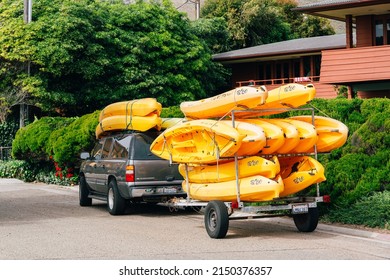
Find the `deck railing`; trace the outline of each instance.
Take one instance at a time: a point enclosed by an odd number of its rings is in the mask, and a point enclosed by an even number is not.
[[[270,85],[280,85],[290,83],[304,83],[317,82],[320,80],[320,76],[306,76],[308,77],[303,77],[283,78],[274,79],[260,80],[249,80],[236,82],[238,88],[239,87],[243,86]]]

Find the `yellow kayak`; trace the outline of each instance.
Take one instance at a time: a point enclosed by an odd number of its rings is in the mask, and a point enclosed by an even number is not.
[[[169,160],[180,163],[210,163],[215,162],[221,158],[234,156],[235,152],[240,148],[242,140],[245,136],[238,133],[236,129],[226,124],[213,120],[206,119],[202,120],[193,120],[176,125],[166,130],[153,141],[150,147],[151,152],[160,157]]]
[[[187,179],[187,173],[189,182],[194,183],[214,183],[235,180],[236,176],[236,165],[235,161],[228,161],[230,162],[210,165],[203,165],[179,164],[179,171],[184,178]],[[280,171],[280,167],[278,159],[275,155],[270,160],[257,156],[250,157],[239,159],[237,163],[239,178],[243,178],[256,175],[260,175],[269,178],[275,178]]]
[[[237,156],[248,156],[256,154],[263,149],[266,145],[266,136],[264,130],[260,127],[256,125],[245,122],[235,121],[234,128],[241,134],[246,136],[241,140],[241,145],[237,152]],[[223,123],[228,125],[233,126],[232,121],[220,121]]]
[[[346,143],[348,136],[348,127],[340,121],[328,117],[318,116],[314,116],[314,125],[317,131],[318,139],[316,143],[318,152],[329,152],[342,146]],[[307,116],[299,116],[291,117],[291,119],[312,123],[313,120],[311,115]],[[309,150],[314,152],[314,149]]]
[[[311,151],[316,143],[318,138],[316,130],[314,126],[310,123],[298,120],[287,118],[289,119],[283,119],[287,122],[293,125],[297,128],[299,136],[299,144],[288,153],[306,153]]]
[[[283,130],[284,136],[284,144],[275,152],[279,154],[283,154],[290,153],[299,143],[300,139],[298,129],[292,124],[288,122],[287,122],[283,119],[265,119],[263,120],[278,126]]]
[[[260,152],[260,154],[268,155],[269,154],[273,154],[279,149],[283,146],[285,140],[284,138],[283,129],[278,126],[268,122],[262,119],[240,119],[240,121],[249,123],[254,124],[264,129],[265,134],[266,138],[266,145]]]
[[[110,132],[114,132],[123,130],[127,130],[146,131],[151,129],[155,129],[159,130],[161,123],[161,118],[156,114],[151,114],[147,116],[116,115],[104,118],[97,126],[95,132],[97,140],[98,139]]]
[[[280,176],[278,176],[273,180],[260,175],[257,175],[239,179],[240,199],[243,202],[252,202],[269,201],[279,197],[280,192],[284,190],[283,182]],[[182,184],[183,190],[187,192],[192,199],[204,201],[218,200],[227,202],[236,201],[237,199],[237,184],[236,180],[216,183],[196,184],[198,183],[188,183],[189,191],[187,187],[187,182],[184,180]]]
[[[123,115],[128,116],[146,116],[153,113],[159,116],[162,109],[162,105],[154,98],[142,98],[144,99],[139,99],[128,101],[119,102],[113,103],[105,107],[101,112],[99,117],[99,121],[101,121],[105,118],[113,116]]]
[[[318,161],[313,158],[306,156],[301,157],[293,157],[279,158],[281,171],[281,176],[283,180],[284,186],[284,190],[280,193],[280,197],[288,196],[288,195],[296,193],[316,183],[319,183],[326,180],[324,173],[324,168]]]
[[[268,115],[276,114],[284,112],[284,109],[297,108],[308,103],[314,99],[316,92],[315,88],[312,84],[304,85],[296,83],[290,83],[281,86],[275,89],[268,91],[268,96],[265,103],[252,108],[255,110],[260,110],[255,112],[254,111],[246,112],[237,112],[237,117],[248,117]]]
[[[243,87],[239,87],[216,96],[200,100],[183,102],[179,105],[181,110],[187,118],[196,119],[200,119],[215,118],[224,116],[232,110],[250,108],[254,107],[265,102],[267,98],[268,92],[264,86],[258,87],[253,87],[245,86]]]
[[[185,118],[162,118],[161,129],[164,130],[174,126],[178,124],[180,124],[185,122],[188,120]]]

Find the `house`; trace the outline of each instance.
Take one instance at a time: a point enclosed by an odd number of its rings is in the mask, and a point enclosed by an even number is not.
[[[245,85],[243,81],[254,80],[260,84],[265,84],[269,89],[288,82],[309,80],[316,86],[318,98],[331,98],[337,95],[335,88],[341,85],[348,86],[350,98],[355,91],[362,98],[390,96],[390,1],[386,0],[326,0],[298,7],[294,10],[307,14],[345,22],[346,34],[299,39],[264,45],[213,55],[213,59],[232,68],[232,80],[233,86]]]

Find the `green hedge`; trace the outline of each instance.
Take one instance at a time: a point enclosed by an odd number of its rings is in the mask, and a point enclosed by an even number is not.
[[[85,151],[90,151],[93,147],[96,138],[95,135],[95,130],[98,122],[100,111],[95,112],[76,119],[66,126],[64,126],[56,130],[51,133],[45,151],[47,155],[52,156],[53,160],[62,166],[74,167],[78,162],[80,152]]]
[[[37,171],[36,166],[27,161],[21,160],[13,160],[9,161],[0,161],[0,178],[17,178],[26,182],[31,182],[35,180],[35,175]]]
[[[98,121],[100,111],[95,112],[78,118],[44,117],[18,130],[12,144],[12,156],[15,160],[8,162],[0,163],[2,170],[0,177],[9,177],[18,178],[27,181],[38,181],[55,184],[68,185],[76,184],[78,180],[78,167],[80,162],[79,157],[80,152],[92,150],[95,140],[95,131]],[[30,170],[29,174],[14,172],[16,167]]]
[[[5,147],[11,147],[12,143],[13,140],[18,129],[19,128],[17,123],[15,122],[6,122],[4,123],[0,123],[0,146]]]
[[[49,138],[54,131],[70,124],[74,119],[73,118],[51,117],[44,117],[18,130],[12,144],[12,154],[13,158],[18,159],[28,159],[34,161],[48,160],[50,155],[46,152],[48,148],[47,146]]]
[[[64,167],[73,167],[77,162],[80,151],[90,150],[95,140],[95,128],[98,123],[99,111],[78,118],[44,117],[18,130],[12,145],[12,155],[14,159],[27,160],[32,162],[47,161],[53,160],[60,165]]]
[[[341,222],[345,224],[351,224],[362,225],[374,228],[375,227],[383,228],[390,230],[390,191],[385,191],[383,192],[375,193],[371,196],[363,197],[350,207],[340,208],[336,211],[332,211],[324,217],[324,220],[332,222]]]

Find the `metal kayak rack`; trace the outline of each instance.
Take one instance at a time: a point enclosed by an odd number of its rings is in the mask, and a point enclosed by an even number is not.
[[[286,216],[291,216],[297,229],[301,232],[312,232],[316,229],[319,219],[318,203],[329,203],[331,198],[327,195],[320,196],[319,183],[316,184],[316,196],[303,196],[276,198],[269,201],[264,201],[256,203],[261,205],[252,205],[255,203],[243,203],[240,198],[240,193],[238,165],[238,158],[236,154],[234,157],[235,164],[237,196],[236,201],[229,202],[217,200],[205,201],[195,200],[190,197],[190,186],[188,180],[188,176],[186,176],[186,181],[188,193],[186,198],[174,198],[164,203],[159,203],[174,210],[189,208],[198,209],[204,216],[204,223],[208,236],[216,239],[225,237],[229,228],[229,220],[235,220],[253,219]],[[296,154],[284,154],[262,155],[263,156],[298,156],[307,155],[314,156],[317,160],[317,147],[314,145],[314,153]],[[310,110],[312,115],[312,121],[314,126],[314,108],[298,108],[284,109],[280,109],[281,113],[296,110]],[[233,126],[234,128],[235,116],[235,112],[259,112],[259,110],[234,110],[230,112]],[[272,109],[268,110],[261,110],[263,112],[270,111],[274,111],[279,109]],[[188,175],[188,169],[186,163],[186,175]]]

